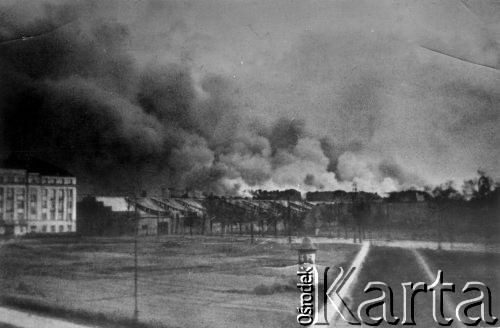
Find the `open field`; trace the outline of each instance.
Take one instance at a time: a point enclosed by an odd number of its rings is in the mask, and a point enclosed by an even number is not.
[[[272,240],[261,240],[252,246],[246,237],[194,237],[167,236],[158,238],[140,238],[138,245],[138,283],[140,326],[130,321],[134,308],[134,238],[51,238],[11,241],[0,246],[0,290],[4,304],[11,305],[81,322],[111,327],[299,327],[295,320],[298,301],[296,251],[288,244]],[[455,319],[452,327],[460,327],[453,312],[460,301],[472,298],[474,294],[463,294],[461,290],[467,281],[481,281],[491,289],[493,315],[499,316],[500,292],[500,254],[377,246],[372,245],[357,279],[351,286],[350,298],[345,300],[354,313],[361,302],[379,296],[378,292],[364,293],[363,289],[369,281],[383,281],[393,289],[394,314],[401,319],[403,315],[403,282],[425,282],[428,286],[434,282],[438,270],[444,271],[444,281],[455,283],[455,293],[445,293],[445,314]],[[349,266],[359,249],[359,245],[337,244],[320,244],[317,259],[318,266]],[[418,327],[438,327],[432,316],[432,292],[417,294],[415,301],[415,320]],[[340,320],[334,326],[344,326]]]
[[[295,320],[299,291],[296,287],[297,279],[296,251],[290,249],[290,245],[267,242],[251,245],[247,237],[225,238],[196,236],[188,238],[170,236],[158,238],[140,238],[138,246],[138,285],[140,321],[151,326],[162,327],[282,327],[299,326]],[[0,249],[0,292],[5,302],[49,312],[56,315],[74,316],[81,319],[100,318],[102,322],[110,318],[119,325],[132,316],[134,308],[134,243],[132,238],[45,238],[4,243]],[[335,266],[348,264],[358,250],[358,245],[321,245],[317,255],[318,265]]]

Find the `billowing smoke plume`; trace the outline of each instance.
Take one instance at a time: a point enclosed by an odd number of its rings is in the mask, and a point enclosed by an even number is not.
[[[35,16],[14,5],[0,10],[0,102],[1,156],[13,153],[30,154],[62,166],[76,173],[84,192],[127,192],[135,188],[158,190],[160,186],[194,188],[217,193],[241,193],[248,188],[296,188],[302,190],[350,189],[355,181],[361,190],[385,192],[406,186],[421,185],[426,181],[416,175],[406,172],[394,158],[379,155],[366,149],[366,144],[376,137],[382,115],[378,95],[380,86],[377,78],[363,76],[354,84],[347,84],[334,108],[338,125],[343,133],[331,133],[316,129],[305,110],[302,116],[291,110],[263,114],[257,102],[245,98],[247,94],[231,75],[224,72],[216,73],[200,69],[191,58],[201,47],[210,48],[209,36],[189,32],[185,24],[174,12],[186,9],[175,3],[152,1],[139,8],[144,11],[131,22],[110,18],[120,4],[110,2],[106,5],[90,1],[71,4],[38,5]],[[160,38],[149,39],[147,34],[135,31],[138,19],[148,24],[162,24],[166,26]],[[161,41],[166,51],[162,60],[141,55],[144,47],[153,47]],[[154,16],[161,11],[165,16]]]

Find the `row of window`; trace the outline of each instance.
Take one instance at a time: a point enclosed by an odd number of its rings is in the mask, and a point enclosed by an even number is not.
[[[48,206],[48,199],[50,201],[51,210],[55,212],[56,204],[60,212],[63,212],[65,198],[67,203],[67,210],[71,213],[73,206],[73,190],[61,188],[57,189],[52,189],[42,188],[42,209],[46,209]],[[15,199],[16,209],[24,209],[25,205],[25,189],[21,188],[5,188],[5,203],[7,211],[12,211],[14,208],[14,195],[16,195]],[[29,198],[31,211],[32,214],[36,214],[37,203],[38,197],[38,193],[36,189],[30,189],[30,194]],[[0,212],[4,206],[4,188],[0,188]],[[50,193],[50,197],[48,197]]]
[[[71,185],[75,183],[74,178],[51,178],[45,177],[39,178],[30,176],[28,179],[28,183],[37,184],[41,183],[42,184],[50,184]],[[0,183],[26,183],[26,175],[24,174],[21,175],[17,174],[5,174],[0,176]]]
[[[66,227],[66,231],[64,230],[65,226],[63,225],[59,225],[58,227],[55,225],[50,225],[50,231],[51,233],[60,232],[72,232],[72,225],[67,225]],[[31,233],[40,232],[44,233],[49,232],[48,230],[48,226],[46,225],[42,225],[41,227],[41,231],[37,231],[37,227],[36,225],[32,225],[31,227],[30,225],[30,231]],[[57,230],[56,232],[56,228],[58,228]]]
[[[0,220],[2,220],[7,219],[5,220],[10,221],[15,218],[19,221],[21,221],[25,219],[25,217],[24,212],[20,212],[16,213],[16,215],[14,218],[14,213],[10,211],[11,212],[7,211],[6,213],[0,212]],[[66,218],[64,217],[63,213],[59,212],[57,216],[55,212],[50,212],[50,220],[53,221],[63,221],[66,219],[66,221],[73,221],[73,214],[70,212],[66,213]],[[46,221],[49,219],[49,215],[46,213],[42,213],[41,218],[42,221]],[[34,216],[35,215],[31,215],[29,218],[33,220],[37,218],[32,216]]]

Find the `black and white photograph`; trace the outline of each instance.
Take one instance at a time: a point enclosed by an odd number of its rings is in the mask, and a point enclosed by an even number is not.
[[[181,328],[398,327],[500,327],[500,293],[500,0],[0,0],[0,328]]]

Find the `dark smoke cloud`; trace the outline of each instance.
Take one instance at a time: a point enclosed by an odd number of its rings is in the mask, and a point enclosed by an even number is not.
[[[283,118],[278,120],[272,128],[269,138],[271,145],[273,151],[275,152],[280,149],[291,150],[297,145],[299,138],[304,135],[304,122],[300,120],[289,119],[287,118]]]
[[[363,144],[359,141],[352,141],[346,144],[336,143],[331,136],[327,136],[320,139],[321,144],[321,148],[329,161],[327,168],[329,172],[339,173],[337,171],[338,160],[341,154],[347,151],[356,153],[357,152],[361,152],[363,148]]]
[[[282,120],[269,129],[261,125],[258,129],[243,125],[235,87],[222,76],[207,74],[200,82],[201,94],[196,90],[190,69],[182,63],[162,64],[152,63],[141,69],[126,50],[130,37],[128,26],[99,19],[82,22],[78,16],[82,8],[64,6],[44,6],[46,17],[38,18],[28,27],[11,25],[2,31],[3,42],[0,46],[0,62],[5,73],[0,79],[3,87],[1,95],[4,148],[1,152],[4,156],[10,152],[27,154],[48,159],[74,170],[81,179],[98,190],[130,190],[138,185],[144,186],[151,177],[157,177],[157,185],[197,188],[223,193],[238,190],[240,184],[223,184],[224,179],[240,179],[252,187],[271,178],[270,153],[270,139],[275,150],[297,143],[298,134],[288,142],[289,133],[295,133],[293,122],[283,127]],[[41,35],[23,40],[22,36],[29,31],[38,31]]]
[[[420,186],[424,185],[425,181],[423,179],[416,175],[406,171],[404,168],[393,159],[385,159],[379,163],[378,169],[380,173],[380,176],[393,178],[394,180],[402,182],[406,188],[413,186]]]
[[[423,143],[435,140],[427,149],[450,148],[439,133],[458,135],[463,125],[479,126],[484,144],[490,144],[495,130],[490,124],[500,119],[493,109],[499,99],[496,93],[466,82],[434,83],[430,75],[434,68],[409,65],[393,54],[408,46],[392,34],[375,37],[360,27],[346,30],[332,37],[329,33],[310,32],[297,34],[288,52],[274,54],[272,47],[263,49],[261,40],[251,43],[255,50],[222,42],[231,29],[204,32],[193,28],[184,18],[192,10],[198,15],[207,8],[200,4],[171,1],[148,1],[136,3],[84,1],[78,2],[61,2],[50,4],[24,2],[3,7],[0,11],[0,145],[3,158],[11,153],[28,154],[49,160],[74,172],[78,176],[83,192],[127,192],[135,188],[158,190],[160,186],[195,188],[217,193],[244,193],[248,188],[349,189],[355,181],[360,189],[383,192],[414,185],[422,186],[426,182],[406,166],[406,156],[396,156],[392,150],[416,149],[419,156],[428,155],[416,147],[414,139],[403,145],[393,127],[402,130],[401,137],[417,135],[428,120],[417,116],[416,125],[406,129],[404,124],[411,121],[413,108],[397,96],[407,93],[425,103],[430,91],[415,95],[406,89],[412,79],[431,82],[436,98],[443,96],[461,98],[456,107],[461,115],[455,117],[448,109],[436,113],[434,119],[457,123],[422,137]],[[244,60],[237,59],[238,70],[230,60],[235,48],[248,54],[248,62],[257,70],[248,70],[245,81]],[[266,34],[259,30],[244,29],[253,37]],[[471,128],[465,132],[477,141],[477,130]],[[465,108],[481,104],[476,114]],[[398,79],[402,71],[409,81]],[[205,69],[204,64],[214,66],[218,69]],[[261,74],[253,83],[251,76]],[[393,62],[400,70],[392,71]],[[275,26],[277,34],[283,26]],[[356,62],[352,62],[352,54],[356,54]]]

